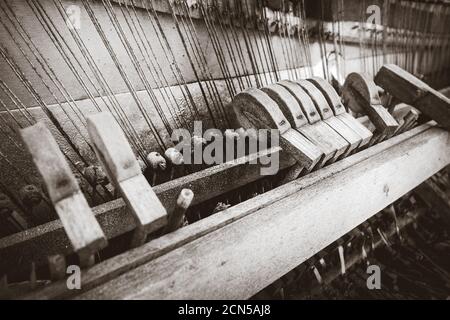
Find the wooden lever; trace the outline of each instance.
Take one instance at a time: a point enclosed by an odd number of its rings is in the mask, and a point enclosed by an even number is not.
[[[292,128],[289,122],[285,117],[279,108],[276,102],[269,97],[266,93],[258,89],[250,88],[236,95],[233,100],[233,109],[237,119],[241,126],[245,129],[257,128],[258,129],[278,129],[280,134],[280,143],[281,147],[294,157],[301,166],[308,170],[312,169],[318,162],[322,156],[322,152],[313,144],[307,139]]]
[[[281,81],[278,83],[283,89],[278,89],[278,93],[280,96],[280,104],[284,103],[290,106],[291,112],[298,113],[302,112],[307,120],[305,124],[296,129],[317,145],[321,149],[324,154],[324,156],[318,166],[321,167],[329,162],[333,162],[346,151],[349,144],[338,134],[325,123],[321,119],[320,113],[316,108],[311,98],[302,88],[299,84],[289,81]]]
[[[167,215],[166,210],[143,175],[139,164],[123,132],[110,113],[104,112],[87,117],[87,128],[97,156],[105,170],[110,180],[118,188],[131,211],[136,221],[136,229],[132,242],[132,246],[137,246],[145,242],[147,234],[148,234],[164,226],[167,221]]]
[[[343,96],[346,105],[356,113],[367,113],[367,114],[377,130],[378,133],[385,136],[390,136],[400,126],[394,118],[382,104],[378,92],[378,88],[373,80],[368,75],[359,73],[352,73],[347,76],[343,89]]]
[[[306,116],[295,98],[286,88],[279,84],[273,84],[261,89],[271,97],[277,104],[292,127],[296,129],[300,133],[315,145],[323,154],[323,156],[316,166],[321,167],[325,165],[325,163],[334,157],[337,150],[329,141],[326,137],[327,132],[323,130],[323,126],[318,122],[312,125],[309,124]],[[315,111],[314,118],[318,115],[317,111]]]
[[[99,224],[95,218],[87,202],[78,185],[75,177],[65,159],[56,141],[46,126],[43,123],[39,122],[34,125],[21,130],[21,136],[31,155],[34,162],[46,185],[50,199],[52,202],[70,241],[74,250],[78,254],[81,266],[86,267],[92,265],[94,261],[94,254],[107,245],[107,240]]]
[[[335,116],[342,122],[351,129],[358,134],[361,139],[359,147],[362,147],[368,144],[371,139],[373,135],[370,131],[350,114],[346,111],[343,105],[339,96],[332,86],[324,79],[316,77],[307,80],[312,82],[322,93],[328,102]]]
[[[392,64],[387,64],[382,67],[375,77],[375,83],[380,86],[386,91],[399,100],[412,106],[418,109],[424,114],[434,120],[439,124],[450,130],[450,99],[432,88],[422,81],[408,72],[397,66]]]
[[[335,132],[334,136],[342,137],[345,144],[345,148],[343,153],[340,157],[345,157],[351,152],[357,148],[361,143],[362,139],[356,132],[344,123],[337,117],[334,114],[332,106],[327,100],[324,95],[311,81],[303,80],[296,81],[308,94],[311,98],[315,106],[324,122]]]

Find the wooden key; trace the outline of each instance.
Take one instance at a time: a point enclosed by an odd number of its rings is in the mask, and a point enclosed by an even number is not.
[[[357,120],[350,114],[346,111],[341,101],[341,99],[335,90],[325,79],[315,77],[307,80],[312,82],[322,93],[327,100],[330,105],[335,116],[348,127],[352,129],[361,139],[359,147],[362,147],[368,144],[373,135],[370,131]]]
[[[166,219],[167,215],[166,210],[143,175],[138,162],[123,132],[111,114],[106,112],[103,112],[87,117],[87,128],[97,156],[105,170],[109,180],[113,182],[122,195],[133,215],[136,223],[136,228],[132,242],[132,246],[137,246],[144,243],[148,234],[162,227],[166,224]]]
[[[327,100],[323,94],[312,82],[305,80],[296,81],[308,94],[312,100],[323,120],[328,126],[332,128],[335,133],[335,137],[343,137],[339,139],[342,140],[341,145],[345,146],[344,152],[341,155],[341,157],[345,157],[351,152],[361,143],[362,139],[353,130],[338,119],[334,114],[332,107]],[[340,141],[339,140],[335,138],[336,141]]]
[[[107,240],[99,224],[95,218],[86,200],[81,191],[71,170],[51,133],[43,123],[39,122],[34,125],[21,130],[21,136],[31,155],[34,162],[44,181],[50,199],[53,204],[75,252],[78,254],[81,266],[85,267],[90,265],[94,262],[93,258],[95,253],[107,245]]]
[[[168,222],[165,228],[164,233],[172,232],[182,227],[185,219],[185,214],[187,210],[191,204],[194,197],[194,193],[189,189],[182,189],[177,199],[176,207],[173,212],[169,215]]]
[[[352,73],[348,75],[344,84],[343,95],[344,103],[352,110],[357,113],[366,113],[376,128],[378,133],[385,136],[391,135],[399,125],[394,118],[382,104],[381,100],[378,93],[378,88],[373,80],[368,75],[359,73]]]
[[[250,88],[236,95],[233,100],[233,109],[236,115],[237,120],[243,128],[248,129],[254,128],[259,129],[278,129],[280,134],[280,144],[283,149],[287,151],[290,155],[296,159],[299,165],[307,170],[311,169],[318,163],[322,156],[322,152],[312,143],[292,127],[279,108],[276,102],[269,97],[266,93],[258,89]]]
[[[386,91],[399,100],[416,108],[439,124],[449,129],[450,127],[450,99],[432,88],[422,81],[408,72],[397,66],[392,64],[387,64],[382,67],[375,77],[375,83],[380,86]]]
[[[338,157],[342,155],[348,147],[348,143],[325,123],[321,121],[321,117],[310,96],[296,83],[288,81],[281,81],[277,84],[283,89],[278,88],[279,101],[278,102],[280,105],[285,104],[291,107],[290,108],[289,112],[294,112],[294,114],[303,113],[308,122],[296,129],[318,146],[323,151],[324,155],[317,167],[319,168],[323,166],[327,163],[336,161]]]

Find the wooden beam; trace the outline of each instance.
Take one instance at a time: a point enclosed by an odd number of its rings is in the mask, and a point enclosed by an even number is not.
[[[397,137],[345,159],[320,171],[271,191],[250,203],[260,203],[259,210],[202,237],[113,279],[77,297],[85,299],[247,299],[325,247],[357,226],[450,163],[449,134],[441,129],[433,128],[400,143],[394,143]],[[233,207],[227,214],[248,212],[248,202]],[[368,154],[372,156],[356,163],[351,162]],[[430,159],[429,154],[436,155]]]
[[[429,117],[448,129],[450,129],[450,99],[445,96],[408,72],[395,65],[389,64],[383,66],[377,74],[375,78],[375,83],[380,86],[400,101],[412,105]]]

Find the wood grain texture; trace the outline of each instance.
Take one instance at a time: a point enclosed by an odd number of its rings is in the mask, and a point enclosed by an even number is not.
[[[68,163],[67,162],[56,141],[46,126],[43,122],[39,122],[34,125],[25,128],[20,131],[21,135],[26,147],[30,153],[34,163],[43,179],[52,202],[55,203],[72,195],[81,191]]]
[[[234,112],[239,123],[243,128],[248,129],[254,128],[259,129],[278,129],[280,136],[280,146],[299,162],[299,164],[308,169],[312,168],[320,159],[322,154],[310,141],[293,129],[275,101],[267,94],[260,89],[250,88],[240,93],[234,97],[232,104]]]
[[[336,152],[332,159],[333,162],[343,155],[348,153],[350,146],[349,142],[343,138],[341,134],[336,129],[329,125],[326,121],[334,117],[331,107],[326,99],[320,90],[312,83],[306,80],[299,80],[294,81],[301,86],[304,91],[308,94],[313,102],[316,109],[319,113],[322,120],[326,120],[321,122],[321,126],[319,129],[322,136],[323,143],[329,143],[335,148]]]
[[[276,102],[286,118],[294,128],[310,141],[323,155],[320,160],[317,167],[323,167],[329,160],[334,161],[348,149],[349,145],[345,140],[330,128],[322,121],[315,121],[315,115],[320,118],[320,114],[316,108],[311,98],[302,100],[303,105],[308,104],[310,106],[302,109],[299,102],[303,92],[307,97],[307,93],[302,91],[302,87],[297,89],[297,97],[291,92],[296,92],[295,88],[288,89],[292,83],[288,82],[285,86],[277,84],[266,87],[262,89],[265,92]],[[308,122],[304,112],[309,112],[309,117],[313,124]],[[297,86],[293,82],[292,86]],[[310,115],[315,114],[313,118]]]
[[[315,174],[283,186],[264,195],[266,204],[270,198],[282,196],[283,200],[272,202],[239,220],[168,253],[77,297],[84,299],[94,298],[141,299],[242,299],[248,298],[352,229],[435,173],[450,162],[449,134],[441,129],[432,128],[412,139],[393,145],[386,141],[371,149],[381,149],[383,144],[391,147],[330,176],[308,184]],[[318,175],[341,166],[364,153],[363,151],[317,173]],[[339,223],[322,223],[325,221],[339,221]],[[432,153],[437,155],[431,159],[427,155]]]
[[[280,170],[290,167],[295,163],[294,159],[282,153],[280,146],[247,156],[182,177],[154,187],[155,192],[169,213],[175,209],[176,201],[181,191],[185,188],[191,189],[196,195],[193,200],[194,205],[210,199],[246,184],[254,181],[260,178],[262,165],[258,159],[268,157],[280,157]],[[26,270],[33,260],[38,266],[46,262],[46,256],[60,253],[67,254],[74,253],[60,220],[55,220],[40,226],[0,239],[0,270]],[[129,212],[123,199],[121,198],[93,208],[93,212],[108,239],[114,238],[135,228],[135,221]]]
[[[364,162],[401,144],[415,145],[418,137],[430,137],[429,131],[432,125],[425,124],[383,143],[349,157],[335,164],[279,188],[275,191],[267,193],[201,220],[196,223],[154,240],[141,247],[134,249],[96,265],[82,273],[82,291],[88,290],[148,261],[155,259],[188,243],[202,236],[218,230],[263,208],[271,205],[289,196],[294,196],[297,192],[352,168],[358,164]],[[47,299],[70,296],[77,293],[68,290],[64,282],[57,282],[45,288],[26,297],[30,299]],[[433,130],[431,137],[442,134],[441,130]],[[407,154],[404,147],[401,152]],[[417,185],[422,181],[416,181]]]
[[[279,84],[271,84],[271,85],[261,88],[262,91],[269,95],[278,105],[283,114],[289,122],[293,128],[298,128],[309,123],[304,113],[296,99],[286,88]]]
[[[379,133],[385,135],[390,135],[398,128],[399,124],[382,104],[378,91],[379,89],[374,82],[368,75],[359,73],[352,73],[348,75],[344,84],[343,93],[343,98],[347,106],[356,113],[368,114],[369,117]]]
[[[73,250],[81,256],[85,256],[93,253],[106,246],[107,241],[103,232],[95,218],[85,198],[81,192],[74,176],[64,156],[50,132],[41,121],[34,125],[21,130],[21,135],[26,146],[30,152],[34,162],[44,181],[48,191],[48,193],[72,246]]]
[[[362,147],[367,145],[372,137],[372,134],[364,127],[354,121],[352,116],[347,113],[342,103],[341,99],[333,87],[324,78],[314,77],[307,80],[314,84],[323,94],[337,119],[341,122],[356,134],[361,140],[358,147]],[[351,140],[351,135],[350,137],[348,133],[348,135]]]
[[[318,77],[313,77],[306,80],[314,84],[322,93],[328,102],[335,116],[346,112],[346,111],[341,101],[340,97],[331,84],[326,80],[322,78]]]
[[[286,88],[296,99],[308,121],[311,124],[315,123],[321,120],[320,114],[319,114],[314,105],[314,103],[311,98],[303,89],[298,83],[292,81],[284,80],[277,83]]]
[[[109,178],[120,191],[130,210],[136,220],[137,231],[140,235],[138,242],[142,243],[145,239],[145,233],[149,233],[163,227],[167,221],[167,212],[163,205],[143,175],[141,169],[134,153],[123,132],[111,114],[106,112],[93,115],[87,118],[87,128],[96,153]]]
[[[258,159],[263,156],[280,157],[280,170],[291,167],[295,163],[294,159],[281,152],[281,148],[274,148],[244,157],[183,177],[173,180],[155,187],[155,191],[169,213],[173,211],[177,197],[183,188],[191,188],[196,195],[192,204],[197,204],[256,180],[260,178],[261,165]],[[73,253],[70,243],[59,219],[40,226],[0,239],[0,270],[26,270],[32,260],[38,265],[45,263],[47,255],[62,253],[67,254]],[[94,214],[108,239],[114,238],[135,228],[135,221],[129,213],[123,199],[116,199],[92,209]],[[399,136],[403,138],[410,137],[411,133],[420,132],[427,127],[421,126]],[[370,125],[370,120],[366,117],[357,119],[366,126]],[[399,137],[392,141],[398,141]],[[211,189],[211,185],[216,186]]]
[[[408,72],[393,64],[389,64],[383,66],[377,74],[374,82],[380,86],[399,100],[415,107],[426,115],[446,128],[450,128],[450,99],[445,96]]]

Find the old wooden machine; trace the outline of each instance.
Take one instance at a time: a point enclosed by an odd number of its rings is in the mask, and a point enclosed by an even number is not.
[[[445,170],[450,162],[450,104],[445,87],[449,85],[450,47],[450,7],[448,1],[260,0],[0,0],[0,192],[0,294],[2,298],[47,299],[70,298],[92,299],[257,298],[282,294],[283,282],[305,273],[322,285],[345,273],[377,249],[404,235],[403,230],[433,216],[424,210],[439,211],[444,222],[449,220],[448,175]],[[197,156],[180,150],[172,134],[182,127],[192,134],[180,142],[202,153],[221,138],[234,148],[219,148],[226,161],[210,163],[185,161]],[[81,287],[74,290],[67,287],[68,266],[81,266]],[[276,129],[278,140],[257,135],[253,129]],[[261,175],[261,170],[272,161],[279,160],[275,174]],[[219,129],[213,135],[202,135],[209,128]],[[449,274],[440,266],[440,275]]]

